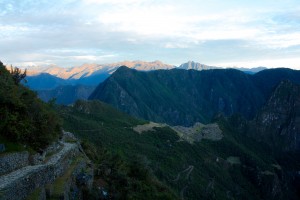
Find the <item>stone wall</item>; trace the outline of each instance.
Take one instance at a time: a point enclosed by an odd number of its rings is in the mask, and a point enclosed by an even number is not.
[[[11,172],[23,167],[27,166],[29,162],[29,153],[26,151],[23,152],[13,153],[1,155],[0,158],[0,176]]]
[[[78,155],[79,152],[77,144],[71,144],[65,143],[63,149],[58,153],[52,156],[46,164],[30,166],[28,166],[13,172],[11,174],[1,177],[0,184],[0,200],[20,200],[24,199],[32,192],[36,189],[44,187],[46,184],[53,183],[56,178],[64,174],[70,165],[71,159]],[[28,156],[27,159],[28,162]]]

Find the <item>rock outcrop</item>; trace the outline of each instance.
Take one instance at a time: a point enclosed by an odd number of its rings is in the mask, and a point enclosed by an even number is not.
[[[271,146],[284,151],[300,151],[300,86],[289,81],[282,81],[276,89],[262,110],[251,124],[252,129],[250,130],[250,134],[256,134],[253,136],[261,141],[267,142]]]

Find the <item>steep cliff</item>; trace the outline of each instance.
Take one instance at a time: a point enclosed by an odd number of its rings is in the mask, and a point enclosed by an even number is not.
[[[300,85],[295,84],[290,81],[282,81],[277,87],[265,105],[251,124],[250,127],[251,127],[250,132],[256,138],[267,143],[274,148],[283,150],[284,151],[300,151]]]

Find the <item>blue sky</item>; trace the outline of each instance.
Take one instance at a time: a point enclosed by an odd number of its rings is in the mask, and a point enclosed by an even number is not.
[[[200,62],[204,64],[227,67],[255,67],[259,66],[300,68],[300,4],[299,0],[188,0],[70,0],[0,0],[0,60],[5,63],[19,66],[55,64],[64,67],[80,65],[84,63],[97,63],[101,64],[129,60],[140,60],[149,61],[160,60],[166,63],[178,65],[189,60]]]

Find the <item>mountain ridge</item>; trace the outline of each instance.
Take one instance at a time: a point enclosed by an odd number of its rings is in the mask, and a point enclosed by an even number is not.
[[[254,75],[250,75],[234,69],[214,69],[201,71],[177,69],[142,72],[124,67],[121,67],[111,76],[98,86],[88,99],[98,99],[110,104],[119,109],[134,116],[157,122],[168,123],[172,125],[185,125],[189,126],[196,122],[208,123],[214,115],[221,112],[228,116],[238,112],[249,119],[254,117],[257,110],[263,106],[275,86],[283,79],[289,78],[300,84],[300,71],[284,69],[272,70],[265,70]],[[265,83],[267,77],[275,72],[276,76]]]
[[[38,66],[40,67],[34,66],[28,67],[27,76],[34,76],[38,75],[42,73],[47,73],[59,78],[66,79],[78,79],[95,75],[102,74],[106,74],[108,75],[113,73],[118,67],[122,66],[126,66],[130,68],[139,70],[144,71],[148,71],[162,69],[171,69],[176,68],[189,70],[190,69],[200,70],[215,69],[222,69],[222,67],[211,66],[197,62],[193,61],[189,61],[178,66],[167,64],[162,62],[158,60],[150,62],[138,60],[136,61],[127,61],[105,64],[85,64],[78,66],[68,68],[60,67],[56,65],[44,66]],[[267,68],[263,67],[256,67],[254,68],[234,68],[243,71],[247,73],[256,73]]]
[[[102,73],[105,74],[110,74],[114,72],[119,66],[125,65],[129,67],[129,68],[138,69],[144,71],[154,70],[161,69],[167,69],[174,68],[175,66],[167,64],[165,64],[160,61],[147,62],[145,61],[122,61],[124,62],[120,62],[108,64],[84,64],[80,66],[68,68],[63,68],[58,66],[42,67],[40,70],[36,69],[31,71],[29,68],[28,73],[28,75],[31,76],[37,75],[41,73],[47,73],[63,79],[78,79],[95,75]]]

